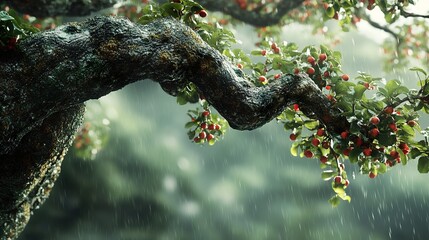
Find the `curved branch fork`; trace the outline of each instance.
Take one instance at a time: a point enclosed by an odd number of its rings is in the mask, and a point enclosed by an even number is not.
[[[76,126],[76,119],[80,119],[82,111],[78,110],[70,111],[90,99],[96,99],[138,80],[151,79],[159,83],[165,91],[172,95],[189,82],[193,82],[205,97],[234,128],[242,130],[250,130],[261,126],[279,115],[285,107],[293,103],[298,103],[307,115],[314,115],[329,129],[339,132],[348,127],[347,122],[337,109],[332,108],[331,104],[307,75],[286,75],[263,87],[257,87],[247,80],[242,72],[230,63],[217,51],[210,47],[190,28],[172,19],[161,19],[146,25],[138,25],[124,19],[111,17],[96,17],[81,23],[72,23],[34,35],[18,44],[19,49],[12,53],[0,55],[0,154],[3,164],[15,161],[14,172],[6,174],[11,177],[2,181],[9,186],[0,188],[0,206],[9,206],[9,209],[0,209],[0,223],[4,212],[11,212],[29,197],[15,192],[11,196],[8,191],[12,188],[22,192],[30,192],[34,187],[33,180],[43,175],[41,168],[44,164],[60,158],[46,150],[47,146],[55,146],[55,152],[61,152],[69,147],[70,141],[63,140],[72,136]],[[55,137],[45,138],[38,136],[31,145],[25,140],[44,132],[55,132]],[[20,171],[24,168],[28,170],[25,181],[15,182],[9,180],[22,175]],[[37,156],[37,161],[17,160],[22,152],[29,160]],[[12,168],[0,168],[0,177]],[[28,164],[38,165],[33,170]],[[35,143],[34,154],[30,152]]]

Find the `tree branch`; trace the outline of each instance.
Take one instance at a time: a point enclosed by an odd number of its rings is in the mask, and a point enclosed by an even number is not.
[[[112,7],[116,3],[124,1],[122,0],[90,0],[92,1],[84,0],[6,0],[6,3],[10,5],[13,8],[20,12],[30,14],[34,16],[43,18],[46,17],[51,17],[63,15],[66,16],[85,16],[89,15],[94,12],[107,8]]]
[[[400,9],[400,14],[404,17],[408,18],[409,17],[416,17],[425,18],[429,18],[429,15],[417,14],[408,12],[401,8]]]
[[[264,13],[263,11],[249,11],[241,9],[235,1],[227,0],[218,1],[214,0],[200,0],[199,3],[203,6],[209,10],[214,11],[219,11],[231,16],[241,21],[254,26],[259,27],[274,25],[279,23],[283,16],[291,10],[301,6],[304,0],[298,0],[278,1],[275,12]]]
[[[9,5],[20,12],[24,13],[28,13],[37,17],[49,17],[62,15],[67,16],[86,16],[94,12],[111,7],[116,3],[124,2],[124,0],[94,0],[90,1],[84,0],[34,0],[30,1],[14,0],[5,0]],[[299,0],[279,1],[277,4],[276,11],[274,12],[265,13],[261,11],[250,11],[241,9],[235,1],[227,0],[200,0],[199,3],[210,11],[219,11],[229,15],[239,20],[254,26],[260,27],[272,25],[279,23],[281,19],[286,13],[302,4],[305,0]],[[159,0],[160,3],[167,2],[166,0]]]
[[[17,52],[0,55],[0,107],[0,152],[3,165],[0,169],[0,181],[2,185],[0,192],[0,220],[9,219],[5,214],[20,212],[24,203],[31,205],[25,209],[31,209],[38,194],[30,195],[45,174],[47,164],[54,166],[61,163],[62,155],[69,146],[71,138],[82,115],[81,108],[75,108],[90,99],[96,99],[138,80],[151,79],[159,83],[167,93],[174,95],[190,81],[195,84],[209,103],[213,105],[232,127],[241,130],[250,130],[261,126],[276,117],[289,105],[298,103],[305,114],[316,116],[329,131],[341,132],[348,129],[348,123],[339,110],[334,108],[315,83],[306,75],[285,75],[279,79],[263,87],[257,87],[244,77],[243,72],[230,63],[217,51],[206,44],[192,29],[173,19],[161,19],[146,25],[138,25],[124,19],[109,17],[96,17],[81,23],[71,23],[52,30],[35,34],[19,43]],[[13,181],[18,176],[21,180]]]

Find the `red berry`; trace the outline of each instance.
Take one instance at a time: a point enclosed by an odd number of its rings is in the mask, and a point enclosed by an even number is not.
[[[330,84],[329,86],[328,84],[325,88],[327,89],[325,90],[330,90],[331,88]]]
[[[347,139],[349,134],[347,131],[343,131],[340,135],[342,139]]]
[[[325,156],[321,156],[320,158],[320,162],[324,164],[328,161],[328,158]]]
[[[304,152],[304,156],[308,158],[312,158],[313,157],[313,153],[309,150],[305,150]]]
[[[298,136],[294,134],[290,134],[289,138],[293,141],[295,141],[297,137]]]
[[[409,120],[407,123],[409,126],[413,127],[418,124],[417,123],[417,122],[413,120]]]
[[[319,146],[320,142],[320,140],[316,138],[313,138],[311,142],[313,143],[311,144],[315,146],[315,147]]]
[[[295,111],[299,111],[300,109],[299,110],[299,105],[298,104],[294,104],[293,107]]]
[[[259,76],[259,80],[262,84],[263,83],[267,82],[267,78],[264,76]]]
[[[323,62],[324,61],[327,59],[327,55],[324,53],[323,53],[319,55],[319,61]]]
[[[202,128],[200,129],[206,129],[207,127],[207,123],[203,122],[205,123],[201,123],[200,127]]]
[[[204,132],[200,132],[199,134],[199,138],[201,139],[205,139],[207,135],[206,132],[202,131]]]
[[[323,128],[320,128],[318,129],[316,134],[318,135],[316,136],[324,136],[325,132]]]
[[[209,116],[210,114],[210,112],[208,111],[204,111],[203,113],[202,111],[202,116],[205,117]]]
[[[405,143],[400,143],[399,147],[403,152],[406,156],[408,154],[410,149],[409,146]]]
[[[193,141],[197,143],[200,142],[201,139],[197,137],[196,137],[192,140],[195,140]]]
[[[264,56],[268,53],[267,52],[266,50],[262,50],[261,53],[262,56]]]
[[[330,143],[328,142],[322,142],[322,147],[326,149],[329,149],[330,147]]]
[[[276,43],[273,42],[271,45],[271,49],[276,50],[274,49],[278,48]]]
[[[323,74],[324,77],[327,78],[331,75],[330,74],[329,71],[325,71]]]
[[[371,137],[376,138],[379,134],[380,132],[378,128],[374,128],[370,130],[370,136],[373,136]]]
[[[221,128],[221,126],[217,124],[215,124],[215,130],[220,130]]]
[[[237,63],[237,67],[240,69],[243,69],[243,65],[239,63],[238,65]]]
[[[358,147],[361,146],[363,144],[363,140],[359,137],[357,137],[354,142],[356,144],[354,145]]]
[[[281,50],[279,47],[276,47],[273,51],[275,52],[273,53],[279,54]]]
[[[370,172],[369,175],[370,178],[372,179],[376,177],[377,176],[374,172]]]
[[[335,183],[340,184],[342,180],[342,177],[340,176],[336,176],[334,179]]]
[[[352,149],[348,148],[344,150],[343,151],[343,155],[348,156],[350,155],[351,150]]]
[[[349,180],[345,180],[345,184],[343,184],[347,187],[349,184]]]
[[[372,152],[372,149],[370,148],[366,148],[363,150],[363,154],[366,156],[371,156]]]
[[[376,116],[372,116],[374,117],[371,117],[370,122],[375,125],[379,124],[380,123],[380,119]]]
[[[198,12],[199,16],[203,18],[207,16],[207,12],[204,10],[202,10]]]
[[[215,125],[213,124],[209,124],[208,127],[209,130],[214,130],[215,129]]]
[[[389,106],[387,106],[384,110],[385,113],[388,114],[392,114],[394,110],[393,107]]]
[[[315,58],[311,56],[310,55],[307,59],[307,62],[313,65],[314,65],[315,61]]]
[[[344,81],[348,81],[349,80],[349,76],[347,74],[343,74],[341,77]]]
[[[390,122],[389,127],[393,132],[396,132],[398,130],[396,124],[397,123],[391,123]]]
[[[338,11],[336,11],[333,17],[334,19],[338,20],[339,18]]]
[[[275,76],[274,74],[274,79],[279,79],[281,76],[281,74],[276,74]]]
[[[399,153],[395,150],[393,150],[388,154],[395,159],[398,159],[399,157]]]
[[[210,134],[208,134],[207,137],[206,137],[208,141],[212,140],[214,137],[214,135]]]
[[[307,70],[307,74],[310,75],[314,74],[315,73],[315,69],[311,67],[310,66]]]
[[[367,89],[369,89],[370,86],[368,82],[364,82],[366,83],[363,83],[364,87]]]
[[[294,69],[294,74],[299,74],[300,70],[297,68]]]

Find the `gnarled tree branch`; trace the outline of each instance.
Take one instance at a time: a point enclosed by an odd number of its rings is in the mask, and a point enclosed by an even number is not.
[[[97,11],[110,7],[111,7],[116,3],[126,2],[123,0],[94,0],[90,1],[84,0],[30,0],[25,1],[19,0],[6,0],[7,3],[17,10],[24,13],[28,13],[37,17],[48,17],[64,15],[65,16],[85,16]],[[296,8],[302,4],[305,0],[298,0],[278,1],[276,4],[276,10],[273,12],[253,11],[241,9],[239,5],[235,1],[227,0],[200,0],[199,3],[210,11],[219,11],[229,15],[243,22],[259,27],[274,25],[280,22],[280,21],[285,14],[291,10]],[[162,3],[167,2],[166,0],[158,0],[157,2]]]
[[[18,11],[42,18],[47,17],[64,16],[85,16],[89,15],[94,12],[107,8],[112,7],[116,3],[124,1],[122,0],[58,0],[6,0],[6,3]]]
[[[206,44],[192,29],[173,19],[161,19],[142,26],[121,18],[107,17],[96,17],[81,23],[71,23],[50,31],[43,32],[33,35],[19,44],[19,50],[10,55],[0,55],[0,125],[0,153],[2,161],[13,166],[0,168],[0,173],[2,185],[0,192],[0,221],[7,222],[11,213],[22,214],[23,209],[31,210],[36,197],[41,194],[30,194],[46,175],[47,166],[56,166],[61,163],[61,158],[57,153],[63,152],[68,148],[75,129],[82,115],[81,106],[86,100],[98,98],[138,80],[151,79],[159,83],[168,94],[174,95],[189,82],[194,83],[206,98],[235,129],[250,130],[261,126],[276,117],[290,104],[299,103],[304,114],[313,115],[331,131],[340,132],[348,129],[348,123],[339,110],[333,107],[314,82],[306,75],[285,75],[279,79],[263,87],[256,87],[244,76],[243,72],[230,63],[217,51]],[[15,176],[22,181],[14,181]],[[28,174],[22,174],[23,168]]]

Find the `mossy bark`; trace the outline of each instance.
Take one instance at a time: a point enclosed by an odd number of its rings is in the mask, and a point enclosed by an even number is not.
[[[33,0],[29,1],[17,0],[6,0],[13,8],[23,13],[28,13],[38,17],[69,16],[86,16],[94,12],[111,7],[116,3],[120,3],[124,0],[94,0],[90,1],[86,0]],[[263,6],[270,4],[265,4],[257,9],[251,10],[243,9],[236,1],[226,0],[197,0],[203,7],[211,11],[220,11],[248,24],[259,27],[268,26],[278,24],[285,15],[291,10],[301,6],[304,0],[294,0],[280,1],[274,5],[270,5],[269,7],[275,6],[275,10],[266,13]],[[157,0],[154,2],[163,3],[167,2],[171,0]]]
[[[0,169],[2,188],[0,188],[0,221],[6,222],[19,216],[29,216],[17,214],[32,211],[37,198],[44,193],[43,181],[48,178],[51,184],[56,177],[49,176],[49,169],[58,168],[58,172],[62,157],[66,150],[82,116],[81,104],[90,99],[96,99],[138,80],[151,79],[159,83],[166,93],[174,95],[189,82],[194,83],[210,104],[217,109],[233,128],[241,130],[249,130],[259,127],[275,118],[288,106],[297,102],[305,114],[314,116],[331,131],[340,132],[348,128],[348,123],[338,109],[334,108],[317,86],[307,75],[285,75],[263,87],[256,87],[245,77],[242,71],[230,63],[217,51],[206,44],[192,29],[173,19],[160,19],[146,25],[139,25],[124,19],[111,17],[96,17],[81,23],[72,23],[59,27],[54,30],[38,33],[19,43],[17,50],[7,55],[0,55],[0,151],[2,162]],[[42,194],[32,194],[35,190],[42,191]],[[19,231],[23,225],[15,228]],[[2,237],[7,234],[4,229]]]

